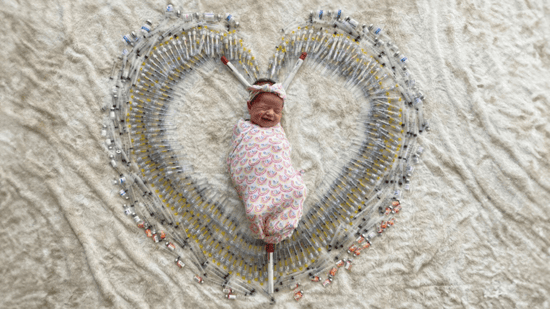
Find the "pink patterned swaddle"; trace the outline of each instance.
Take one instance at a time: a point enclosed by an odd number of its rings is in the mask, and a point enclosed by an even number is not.
[[[256,238],[262,239],[267,243],[278,243],[291,235],[301,219],[303,203],[306,197],[307,190],[301,176],[292,166],[290,158],[291,147],[280,124],[264,128],[243,119],[240,119],[233,129],[233,139],[230,153],[227,161],[232,180],[240,197],[244,203],[247,217],[251,223],[250,228]]]

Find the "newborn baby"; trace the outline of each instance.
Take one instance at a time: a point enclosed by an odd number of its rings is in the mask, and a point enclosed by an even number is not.
[[[291,147],[280,124],[284,102],[286,94],[281,84],[276,84],[272,81],[267,79],[260,79],[252,86],[247,89],[251,91],[247,105],[251,117],[250,121],[241,118],[233,129],[233,133],[231,150],[227,160],[231,177],[237,191],[245,206],[247,218],[250,222],[250,228],[256,238],[260,239],[269,244],[275,244],[292,235],[302,216],[302,208],[306,195],[306,188],[301,176],[301,172],[297,172],[292,166],[290,158]]]

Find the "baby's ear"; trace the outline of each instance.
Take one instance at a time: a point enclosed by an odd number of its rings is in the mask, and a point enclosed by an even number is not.
[[[252,105],[250,101],[247,101],[247,105],[249,112],[251,109],[251,107]]]

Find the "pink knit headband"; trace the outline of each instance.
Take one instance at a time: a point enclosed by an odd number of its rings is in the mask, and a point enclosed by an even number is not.
[[[249,95],[248,103],[252,102],[255,97],[259,94],[263,92],[273,93],[277,95],[282,99],[285,100],[286,98],[286,93],[282,86],[282,84],[278,83],[276,83],[272,85],[267,84],[259,85],[253,85],[246,88],[250,91],[250,97]]]

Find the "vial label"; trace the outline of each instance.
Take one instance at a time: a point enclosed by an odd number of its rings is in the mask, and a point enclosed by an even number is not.
[[[175,246],[173,243],[166,243],[166,247],[172,251],[174,251],[176,247]]]
[[[230,300],[235,300],[237,298],[236,295],[232,294],[227,294],[226,297]]]
[[[146,229],[145,232],[147,236],[148,237],[152,237],[153,235],[150,229]]]
[[[347,260],[349,261],[346,261],[345,269],[347,270],[351,270],[352,265],[352,261],[351,260]]]
[[[201,277],[197,275],[195,275],[194,278],[195,281],[202,284],[203,282],[203,281],[202,277]]]

